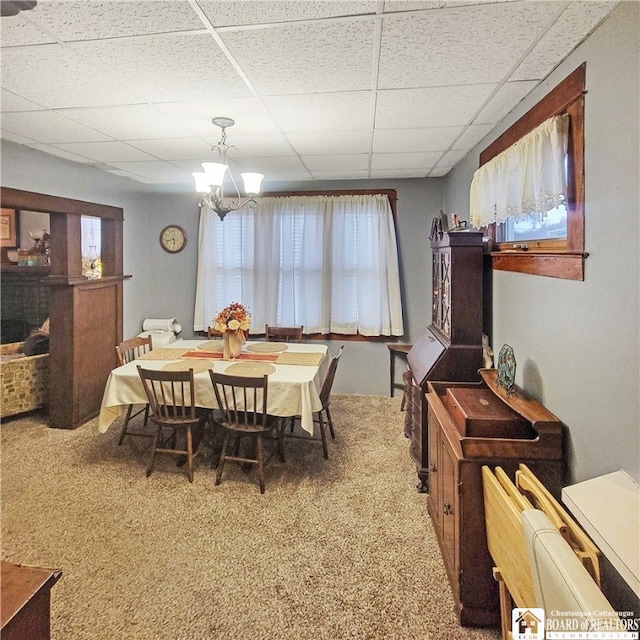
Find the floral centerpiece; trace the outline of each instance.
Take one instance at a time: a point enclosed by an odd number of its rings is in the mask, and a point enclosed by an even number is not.
[[[243,305],[234,301],[227,307],[218,313],[213,322],[215,330],[223,333],[229,331],[242,333],[241,338],[245,339],[245,332],[247,332],[251,323],[251,315]]]
[[[251,323],[251,316],[243,304],[233,302],[227,307],[220,311],[213,320],[213,325],[215,330],[223,333],[223,357],[226,359],[234,359],[240,352],[243,344],[246,340],[246,335]]]

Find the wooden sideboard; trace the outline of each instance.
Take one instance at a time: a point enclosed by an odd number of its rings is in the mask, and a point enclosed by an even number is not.
[[[563,452],[563,425],[557,418],[518,387],[513,395],[508,396],[496,385],[496,370],[481,370],[482,381],[478,383],[450,383],[428,382],[429,466],[429,495],[427,499],[428,512],[431,516],[456,605],[456,612],[461,626],[497,626],[500,622],[500,611],[498,585],[493,576],[493,562],[487,546],[483,495],[482,466],[501,467],[513,478],[520,463],[525,463],[556,498],[560,497],[564,471]]]
[[[2,561],[0,568],[1,576],[0,599],[1,603],[0,612],[0,634],[3,640],[50,640],[50,592],[52,588],[61,577],[62,571],[14,564]]]

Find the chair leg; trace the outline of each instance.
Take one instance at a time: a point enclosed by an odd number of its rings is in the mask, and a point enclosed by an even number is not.
[[[229,443],[230,436],[230,432],[226,432],[224,438],[217,471],[215,481],[215,485],[219,485],[221,481],[222,474],[225,462],[226,451]]]
[[[263,456],[263,440],[261,435],[257,435],[256,442],[257,454],[256,454],[258,470],[258,476],[260,487],[260,493],[264,495],[265,489],[264,471]]]
[[[188,478],[190,483],[192,483],[194,478],[193,459],[193,447],[192,430],[190,426],[188,426],[186,435],[187,443],[187,462]]]
[[[127,428],[131,415],[134,405],[130,404],[127,409],[125,417],[124,422],[120,435],[118,445],[121,445],[124,439],[127,434]]]
[[[151,455],[149,463],[146,472],[146,477],[150,476],[153,470],[156,453],[161,434],[162,427],[158,425],[153,439],[151,451]]]
[[[324,458],[328,460],[328,450],[327,443],[325,426],[322,411],[318,412],[318,421],[323,448]]]
[[[146,426],[148,422],[149,414],[149,404],[147,404],[144,411],[144,418],[143,425]]]
[[[335,434],[334,430],[331,416],[330,411],[328,405],[325,409],[327,420],[329,426],[330,432],[332,439],[335,439]]]
[[[276,428],[276,433],[278,450],[280,459],[283,463],[285,462],[284,443],[284,431],[286,426],[284,418]]]

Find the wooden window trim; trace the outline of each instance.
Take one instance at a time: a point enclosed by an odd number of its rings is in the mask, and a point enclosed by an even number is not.
[[[480,167],[506,149],[534,128],[552,116],[566,113],[570,116],[569,137],[569,160],[568,175],[569,189],[567,207],[567,240],[533,241],[527,242],[527,249],[523,250],[512,242],[496,242],[496,224],[490,225],[486,232],[492,240],[493,248],[491,254],[492,268],[496,270],[511,271],[580,281],[584,280],[584,261],[587,256],[584,245],[584,104],[586,73],[586,63],[583,63],[483,151],[480,155]]]

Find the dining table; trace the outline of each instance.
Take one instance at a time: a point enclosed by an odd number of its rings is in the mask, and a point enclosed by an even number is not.
[[[112,370],[106,382],[98,420],[98,430],[102,433],[106,432],[116,419],[123,415],[130,404],[146,404],[147,400],[137,368],[161,370],[181,370],[194,369],[195,403],[198,407],[218,409],[209,371],[254,377],[268,375],[267,410],[269,414],[280,417],[299,416],[302,428],[310,434],[314,433],[314,413],[320,411],[322,406],[319,394],[331,360],[327,346],[319,343],[287,343],[256,341],[248,341],[243,345],[242,352],[233,360],[223,359],[222,340],[190,339],[180,339],[161,348],[154,349],[134,360]]]

